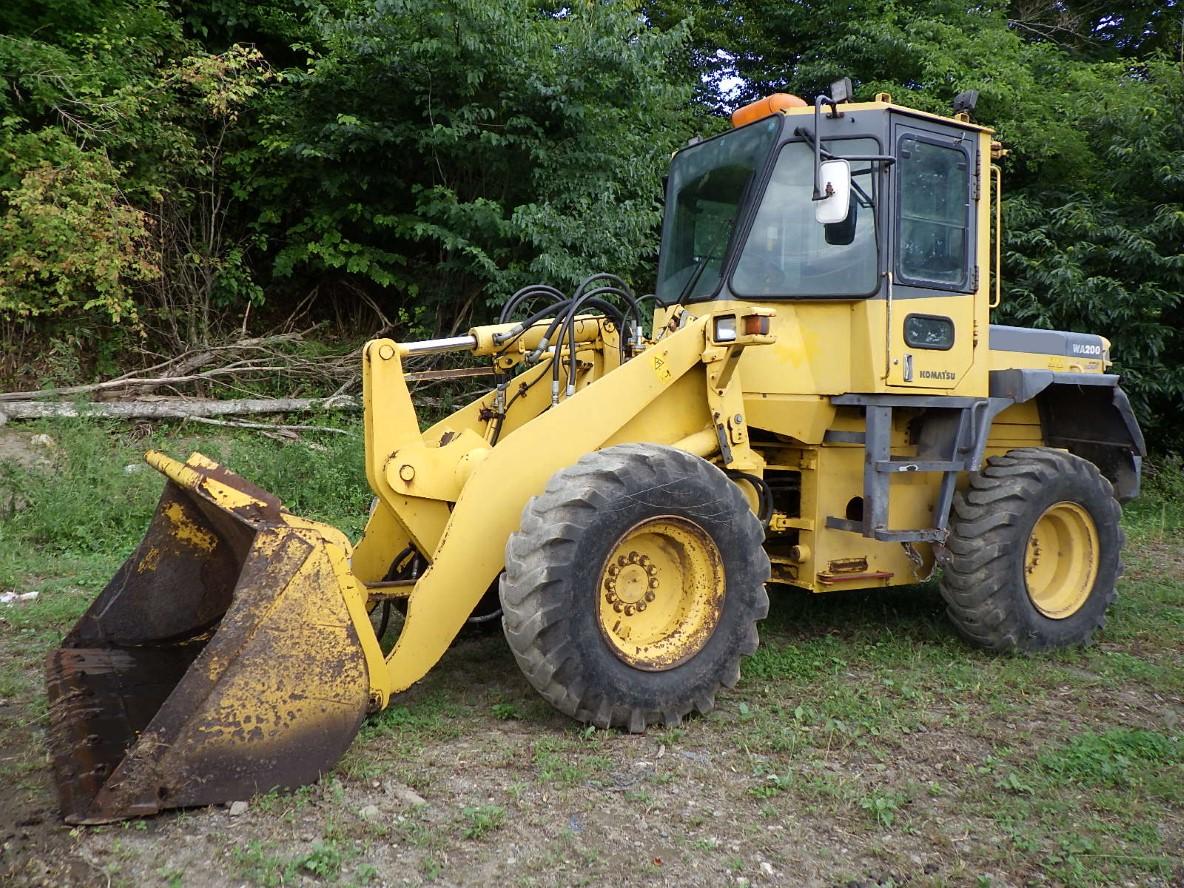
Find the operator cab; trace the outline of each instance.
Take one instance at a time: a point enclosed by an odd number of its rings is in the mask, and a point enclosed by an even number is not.
[[[656,294],[663,305],[732,298],[753,301],[796,300],[858,300],[885,296],[891,270],[896,298],[974,292],[977,287],[974,204],[978,194],[978,138],[983,128],[960,119],[943,118],[890,105],[886,95],[866,104],[846,105],[849,84],[842,98],[820,97],[812,111],[797,97],[770,97],[736,112],[732,131],[691,145],[676,154],[669,173]],[[844,207],[832,206],[845,196]]]

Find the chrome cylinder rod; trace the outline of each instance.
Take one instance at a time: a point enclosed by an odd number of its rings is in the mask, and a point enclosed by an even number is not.
[[[470,335],[463,336],[401,343],[400,348],[406,356],[428,355],[453,351],[472,350],[477,347],[477,337]]]

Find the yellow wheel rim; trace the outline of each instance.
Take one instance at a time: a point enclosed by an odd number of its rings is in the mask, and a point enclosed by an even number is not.
[[[648,671],[663,671],[687,661],[704,647],[719,622],[725,587],[724,569],[720,553],[711,537],[694,523],[678,517],[664,516],[645,520],[626,532],[614,545],[602,569],[597,585],[599,629],[616,656],[630,665]]]
[[[1025,580],[1029,598],[1040,613],[1051,619],[1065,619],[1078,611],[1089,597],[1098,573],[1099,539],[1095,524],[1087,510],[1077,503],[1062,501],[1049,506],[1040,516],[1029,535],[1025,558]]]

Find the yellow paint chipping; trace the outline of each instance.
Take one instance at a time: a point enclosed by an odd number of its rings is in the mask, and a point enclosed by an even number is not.
[[[165,515],[173,526],[173,536],[179,541],[208,553],[214,549],[217,544],[217,538],[214,534],[199,527],[185,512],[184,508],[178,503],[174,502],[167,505],[164,510]]]

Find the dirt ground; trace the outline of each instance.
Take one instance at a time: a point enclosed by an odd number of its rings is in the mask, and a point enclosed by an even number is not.
[[[1178,732],[1184,700],[1141,688],[1028,687],[1031,705],[999,711],[997,704],[934,700],[891,717],[874,733],[821,722],[802,729],[791,710],[812,700],[805,687],[786,700],[776,682],[746,681],[710,717],[642,736],[580,730],[536,702],[498,636],[460,641],[440,667],[385,718],[370,723],[336,771],[312,789],[252,799],[243,813],[224,807],[169,814],[121,825],[70,830],[59,823],[43,762],[30,780],[0,789],[9,885],[281,885],[310,884],[573,885],[598,883],[709,886],[729,884],[834,886],[1074,884],[1047,872],[1039,856],[1011,847],[989,801],[996,781],[982,779],[1005,737],[1011,760],[1035,756],[1044,742],[1104,713],[1105,723]],[[1171,817],[1142,825],[1161,835],[1164,859],[1178,862],[1159,876],[1143,872],[1113,884],[1179,885],[1184,877],[1181,797],[1169,799]],[[835,678],[867,703],[900,708],[877,669],[843,665]],[[29,725],[27,742],[40,747],[40,724]],[[875,798],[896,816],[876,818]],[[788,734],[778,729],[782,717],[794,727]],[[1088,684],[1096,675],[1074,676]]]

